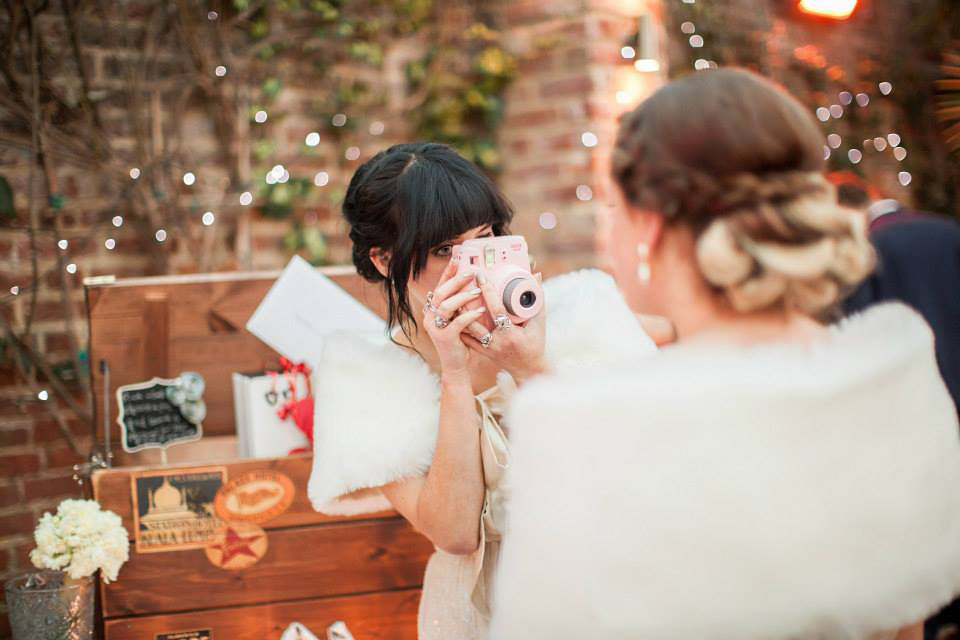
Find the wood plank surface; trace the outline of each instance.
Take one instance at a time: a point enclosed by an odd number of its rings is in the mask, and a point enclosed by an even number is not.
[[[106,359],[110,367],[109,420],[113,441],[119,449],[120,436],[115,395],[116,387],[164,375],[174,376],[183,371],[198,371],[207,381],[205,400],[208,412],[204,425],[205,436],[233,435],[235,428],[231,373],[249,372],[277,366],[278,355],[246,330],[244,326],[279,274],[252,274],[209,274],[192,277],[158,277],[89,285],[86,289],[89,316],[91,377],[96,400],[96,428],[102,433],[103,382],[98,361]],[[340,267],[319,270],[383,318],[385,314],[385,302],[377,287],[362,280],[354,271]],[[165,318],[156,318],[158,300],[166,300]],[[150,338],[164,332],[168,337],[165,345],[160,345]]]
[[[153,640],[158,633],[211,629],[213,640],[276,640],[292,621],[301,622],[319,637],[326,638],[325,629],[335,621],[343,621],[357,640],[417,640],[417,612],[420,589],[408,589],[398,591],[344,597],[313,599],[296,602],[210,610],[187,613],[108,620],[105,624],[105,640]]]
[[[287,527],[388,517],[396,515],[393,510],[357,516],[328,516],[314,511],[307,495],[307,485],[311,470],[313,457],[309,453],[295,456],[267,459],[246,459],[225,464],[229,481],[247,472],[266,469],[281,472],[291,479],[295,490],[294,499],[287,511],[273,519],[260,525],[267,530]],[[93,476],[93,486],[94,496],[103,508],[118,513],[133,540],[133,503],[130,477],[141,471],[156,471],[162,467],[120,467],[96,471]],[[201,464],[171,465],[162,469],[188,473],[191,468],[220,464],[216,459]]]
[[[421,584],[426,563],[434,547],[401,518],[315,526],[269,531],[267,553],[255,564],[245,569],[234,571],[220,569],[209,562],[203,549],[143,554],[133,553],[122,569],[116,582],[101,586],[104,616],[108,618],[137,614],[172,612],[269,603],[326,596],[356,594],[415,587]]]

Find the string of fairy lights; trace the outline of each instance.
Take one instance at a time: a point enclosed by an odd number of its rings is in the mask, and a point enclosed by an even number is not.
[[[889,152],[897,162],[903,162],[908,153],[899,134],[890,132],[863,141],[862,145],[847,147],[846,156],[851,164],[857,165],[864,159],[864,151],[883,153]],[[814,114],[823,124],[839,122],[850,109],[867,109],[873,100],[868,93],[843,91],[838,94],[836,103],[817,107]],[[658,73],[662,65],[655,57],[642,55],[637,46],[629,44],[621,47],[620,55],[623,60],[632,64],[638,74]],[[697,32],[696,24],[689,20],[681,23],[680,30],[692,50],[701,50],[706,44],[703,35]],[[263,180],[267,186],[287,183],[291,176],[289,169],[279,162],[264,174]],[[824,147],[824,158],[828,159],[835,153],[840,152],[845,142],[839,133],[832,131],[827,136],[827,143]],[[539,214],[539,226],[545,230],[552,230],[558,226],[558,216],[549,210]],[[588,130],[580,133],[580,145],[590,150],[600,144],[600,138],[595,132]],[[590,202],[594,196],[594,190],[588,183],[576,185],[575,196],[579,202]],[[184,186],[189,189],[197,186],[200,179],[199,170],[184,170],[180,178]],[[0,298],[0,304],[28,292],[32,285],[12,285],[7,294]],[[323,138],[319,131],[306,132],[303,143],[306,148],[313,148],[321,144]],[[331,183],[331,174],[325,170],[315,172],[312,182],[315,187],[322,188]],[[214,208],[207,208],[199,217],[200,224],[210,228],[218,221]],[[255,200],[252,190],[245,190],[236,194],[235,202],[244,207],[251,206]],[[716,61],[701,57],[693,62],[694,71],[705,71],[717,68]],[[381,120],[370,121],[367,131],[372,136],[382,136],[387,128]],[[351,162],[358,160],[362,154],[360,146],[350,145],[343,153],[344,159]],[[271,117],[266,109],[259,109],[252,114],[252,121],[258,125],[265,125]],[[346,113],[338,113],[331,116],[330,123],[335,128],[345,127],[350,119]],[[167,228],[154,229],[153,238],[157,243],[166,243],[172,235]],[[628,91],[617,91],[615,97],[617,104],[629,105],[635,98]],[[69,238],[57,239],[57,248],[65,254],[76,244]],[[900,184],[905,187],[911,183],[913,177],[907,170],[900,170],[897,176]],[[877,89],[881,96],[891,95],[893,88],[891,82],[878,82]],[[103,240],[104,248],[109,251],[117,250],[118,240],[113,234]],[[137,181],[144,176],[140,167],[132,166],[128,172],[130,180]],[[124,224],[123,215],[113,215],[109,225],[118,231]],[[67,259],[64,268],[69,275],[78,273],[78,262]],[[221,64],[212,69],[216,78],[224,78],[228,72],[227,66]],[[219,13],[210,11],[207,19],[214,21],[219,19]],[[695,5],[698,0],[679,0],[685,4]]]

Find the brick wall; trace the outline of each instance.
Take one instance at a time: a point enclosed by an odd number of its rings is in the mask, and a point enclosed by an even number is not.
[[[227,173],[219,164],[217,141],[208,117],[192,101],[175,110],[174,94],[160,86],[151,87],[162,105],[156,124],[168,142],[187,141],[177,158],[177,171],[196,173],[196,185],[175,185],[173,197],[189,217],[213,208],[217,223],[205,228],[190,219],[166,229],[169,237],[162,245],[156,242],[147,216],[130,208],[119,194],[128,189],[139,135],[120,96],[112,92],[121,90],[143,34],[146,16],[135,17],[94,36],[83,48],[93,90],[98,96],[111,147],[121,162],[110,175],[97,175],[66,163],[55,163],[55,178],[66,199],[58,232],[38,236],[40,279],[30,345],[56,364],[67,363],[71,354],[59,277],[65,264],[75,263],[78,271],[65,278],[75,317],[72,340],[83,350],[86,342],[82,278],[110,274],[120,277],[183,272],[281,268],[291,256],[284,243],[291,222],[266,219],[240,203],[238,193],[223,193]],[[613,99],[616,92],[628,90],[630,103],[640,99],[661,77],[637,74],[618,52],[624,38],[636,27],[631,18],[648,9],[646,0],[561,0],[554,2],[512,0],[505,5],[506,45],[518,57],[519,73],[509,90],[500,143],[506,166],[499,183],[518,209],[515,230],[529,237],[533,252],[545,271],[556,272],[597,263],[597,214],[601,213],[608,156],[618,111],[626,107]],[[81,454],[90,450],[89,427],[53,399],[39,400],[38,392],[50,389],[44,382],[16,383],[10,362],[0,369],[0,581],[31,568],[27,555],[32,546],[32,530],[38,517],[67,497],[80,497],[80,489],[71,479],[72,467],[84,457],[73,452],[55,417],[59,414]],[[343,189],[358,164],[383,147],[408,138],[409,127],[403,113],[390,98],[406,52],[388,52],[382,87],[389,97],[376,111],[346,114],[359,122],[353,133],[335,142],[324,138],[317,147],[304,147],[306,133],[323,128],[315,115],[310,78],[286,86],[269,108],[270,117],[261,130],[274,146],[271,162],[284,165],[292,175],[311,179],[320,171],[328,172],[330,181],[294,211],[293,220],[319,227],[328,237],[332,262],[349,262],[349,246],[331,194]],[[0,227],[0,314],[15,327],[21,329],[28,314],[29,296],[9,297],[9,288],[30,282],[30,247],[24,231]],[[28,151],[0,145],[0,173],[11,182],[19,211],[25,210],[29,183]],[[62,16],[52,10],[39,21],[51,48],[64,47]],[[54,80],[60,88],[79,91],[75,66],[66,60]],[[159,48],[156,61],[174,71],[184,65],[184,53]],[[344,148],[355,145],[362,150],[358,160],[345,160]],[[8,634],[5,608],[0,601],[0,639]],[[368,124],[374,121],[384,122],[384,133],[371,133]],[[582,133],[596,134],[596,146],[584,146]],[[197,248],[208,247],[204,264],[197,263]],[[119,229],[111,222],[116,214],[125,218]],[[61,238],[69,242],[65,252],[56,245]],[[112,250],[104,244],[108,238],[117,242]]]
[[[519,74],[508,90],[506,119],[501,134],[501,145],[505,158],[505,171],[500,183],[518,211],[515,231],[528,237],[532,252],[544,270],[553,273],[601,263],[603,253],[598,251],[598,218],[603,215],[608,176],[608,163],[619,114],[645,97],[664,80],[660,73],[638,73],[619,51],[636,28],[636,16],[649,12],[659,20],[660,6],[658,2],[619,0],[564,1],[547,3],[525,0],[510,3],[506,16],[508,41],[520,58]]]

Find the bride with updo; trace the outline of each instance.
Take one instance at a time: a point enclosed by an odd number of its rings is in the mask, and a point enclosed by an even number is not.
[[[510,517],[501,552],[491,639],[761,640],[921,639],[920,621],[960,591],[960,447],[956,414],[937,369],[931,331],[917,314],[899,303],[876,307],[835,327],[817,321],[872,269],[874,259],[861,217],[838,205],[833,187],[823,177],[823,137],[807,109],[776,85],[745,70],[721,70],[694,74],[664,87],[623,118],[613,155],[610,254],[618,282],[634,311],[671,317],[678,341],[652,358],[535,379],[517,393],[508,416],[513,426]]]

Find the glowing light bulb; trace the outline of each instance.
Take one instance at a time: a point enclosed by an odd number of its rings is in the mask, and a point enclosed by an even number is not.
[[[634,68],[639,72],[652,73],[660,70],[660,64],[658,60],[647,58],[643,58],[635,61],[634,64]]]
[[[315,186],[320,187],[326,186],[329,182],[329,174],[324,171],[319,171],[314,177],[314,182]]]
[[[382,135],[385,130],[385,124],[381,121],[375,121],[370,124],[368,129],[370,134],[375,136]]]
[[[836,133],[832,133],[827,136],[827,142],[830,147],[834,149],[838,148],[842,144],[842,139],[840,135]]]
[[[550,212],[542,212],[539,217],[539,223],[541,227],[546,230],[550,230],[555,228],[558,222],[557,217],[554,213]]]
[[[879,83],[878,86],[879,91],[884,95],[888,95],[892,92],[893,88],[892,83],[885,81]]]
[[[251,204],[253,200],[253,197],[251,193],[246,191],[240,195],[239,199],[240,205],[247,206]]]
[[[320,142],[320,134],[317,132],[311,132],[306,135],[305,140],[305,144],[310,147],[316,147]]]
[[[887,134],[887,140],[891,146],[895,147],[900,146],[901,138],[898,134],[894,133]]]
[[[15,285],[10,288],[10,293],[15,296],[19,295],[20,291],[20,287]]]
[[[593,132],[587,131],[581,134],[581,141],[584,146],[589,148],[594,147],[598,144],[598,137]]]
[[[690,46],[693,48],[702,48],[704,45],[704,40],[701,35],[695,34],[696,35],[691,35],[688,41]]]
[[[67,240],[65,239],[60,239],[57,244],[59,249],[63,251],[67,250],[69,244]]]
[[[633,59],[636,55],[636,51],[634,47],[630,46],[623,46],[620,51],[621,55],[624,59]]]
[[[848,157],[849,161],[853,164],[857,164],[861,161],[863,156],[862,152],[857,149],[850,149],[848,152]]]
[[[46,401],[49,399],[49,395],[48,391],[44,389],[38,392],[37,396],[40,401]]]
[[[134,167],[130,169],[129,174],[131,179],[136,180],[140,177],[141,173],[140,169],[136,167]]]
[[[108,250],[114,250],[116,246],[116,241],[112,238],[107,238],[104,243],[105,248]]]
[[[859,0],[800,0],[799,9],[807,14],[834,19],[841,20],[848,18],[856,8]]]
[[[907,156],[907,149],[898,146],[893,149],[893,154],[896,160],[902,162]]]
[[[694,23],[690,21],[686,21],[681,24],[681,32],[687,35],[691,35],[696,32],[696,28]]]
[[[163,229],[158,229],[155,234],[156,241],[162,243],[167,239],[167,232]]]
[[[211,226],[215,221],[215,214],[211,211],[207,211],[202,215],[201,221],[204,226]]]
[[[187,172],[183,174],[182,180],[184,184],[188,186],[192,186],[196,181],[196,177],[194,173],[190,172]]]
[[[901,171],[898,175],[898,179],[899,183],[903,186],[908,186],[912,181],[912,176],[909,172],[905,171]]]
[[[266,122],[268,118],[267,112],[263,110],[259,110],[255,113],[254,118],[255,122],[261,124]]]
[[[356,160],[360,157],[361,153],[359,147],[351,146],[345,152],[345,158],[350,161]]]
[[[829,120],[831,116],[829,109],[825,107],[819,107],[816,111],[816,116],[821,122],[825,122]]]
[[[869,104],[870,100],[869,96],[865,93],[858,93],[856,96],[856,100],[857,104],[861,107],[865,107]]]
[[[341,127],[345,125],[347,121],[347,116],[342,113],[338,113],[333,116],[331,120],[332,124],[337,127]]]
[[[590,201],[593,197],[593,192],[590,186],[583,184],[576,186],[576,197],[581,201]]]
[[[68,263],[65,268],[68,274],[75,274],[77,271],[77,265],[74,263]]]
[[[112,218],[112,222],[113,226],[118,228],[122,226],[124,221],[122,216],[118,215],[117,215]]]

